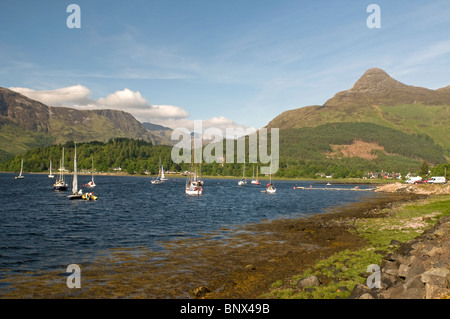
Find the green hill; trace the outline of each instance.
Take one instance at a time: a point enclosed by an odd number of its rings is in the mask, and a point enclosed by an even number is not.
[[[293,128],[314,127],[329,123],[354,122],[367,122],[402,131],[404,133],[430,137],[437,144],[442,146],[446,155],[450,157],[450,96],[450,86],[436,90],[431,90],[424,88],[406,85],[395,80],[382,70],[375,68],[367,71],[355,84],[351,89],[338,93],[323,105],[308,106],[284,112],[268,123],[267,128],[273,128],[277,127],[281,129]]]
[[[313,177],[315,173],[322,172],[328,175],[333,174],[337,177],[343,177],[350,176],[359,177],[366,171],[382,171],[407,173],[416,171],[422,161],[426,161],[431,164],[447,163],[441,146],[435,144],[426,136],[410,135],[397,130],[370,123],[327,123],[316,127],[307,127],[295,129],[286,129],[280,130],[280,159],[281,175],[290,177],[299,176],[308,176]]]

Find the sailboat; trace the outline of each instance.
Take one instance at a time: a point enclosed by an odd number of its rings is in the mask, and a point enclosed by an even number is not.
[[[47,176],[50,178],[54,178],[54,175],[52,173],[52,161],[50,161],[49,175]]]
[[[94,181],[94,165],[93,156],[92,159],[92,177],[91,181],[86,184],[82,185],[85,187],[94,188],[96,185]]]
[[[202,195],[203,187],[202,188],[203,183],[197,179],[197,171],[195,170],[194,174],[190,173],[189,183],[186,183],[185,191],[187,195]]]
[[[258,177],[258,168],[257,166],[256,173],[256,180],[254,177],[254,166],[253,168],[253,177],[251,183],[252,184],[256,185],[260,185],[260,183]]]
[[[238,182],[238,186],[243,186],[247,184],[247,182],[245,178],[245,164],[244,162],[243,171],[243,178]]]
[[[270,181],[268,185],[267,183],[266,192],[267,193],[274,193],[276,192],[276,188],[274,187],[272,182],[271,179],[271,170],[270,171],[270,175],[269,173],[270,179]],[[271,166],[269,167],[271,168]]]
[[[64,178],[64,169],[65,171],[64,164],[64,149],[63,147],[62,158],[60,161],[59,175],[59,179],[55,181],[54,186],[53,184],[54,190],[63,191],[67,190],[68,186]]]
[[[72,184],[72,194],[67,197],[72,200],[75,199],[82,199],[83,193],[82,194],[82,189],[78,190],[77,168],[77,159],[76,148],[76,144],[75,144],[74,163],[73,183]]]
[[[15,176],[15,179],[22,179],[25,177],[22,175],[23,171],[23,157],[21,163],[21,168],[20,172],[18,176]]]
[[[164,174],[164,170],[163,166],[160,161],[160,167],[159,171],[158,176],[157,178],[152,180],[151,183],[154,184],[161,184],[165,181],[168,181]]]
[[[188,195],[202,195],[203,189],[203,181],[199,180],[197,176],[197,172],[196,168],[193,175],[192,172],[194,170],[193,155],[191,157],[191,172],[189,175],[189,179],[186,181],[185,192]],[[193,151],[193,146],[192,149]]]

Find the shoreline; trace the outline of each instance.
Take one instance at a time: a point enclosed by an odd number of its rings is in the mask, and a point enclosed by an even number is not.
[[[253,225],[249,227],[272,235],[272,240],[283,242],[285,247],[278,246],[274,255],[268,255],[256,259],[246,258],[246,264],[243,268],[232,270],[228,276],[218,279],[211,283],[207,293],[195,295],[196,298],[217,299],[262,298],[278,280],[293,276],[306,270],[318,262],[344,250],[357,250],[365,245],[366,241],[354,232],[354,228],[346,220],[356,220],[369,217],[375,212],[403,203],[413,202],[424,197],[411,194],[383,194],[382,196],[364,201],[331,208],[326,212],[296,219],[276,220],[267,224]]]
[[[400,182],[397,180],[370,179],[354,178],[331,179],[323,178],[318,179],[310,178],[296,178],[280,177],[272,176],[272,181],[296,181],[303,182],[307,181],[312,182],[316,182],[319,184],[331,183],[338,184],[357,184],[380,185],[391,184]],[[156,174],[151,175],[149,174],[131,174],[124,172],[119,173],[115,172],[106,172],[102,173],[97,173],[93,176],[108,176],[131,177],[144,177],[153,178],[159,176]],[[200,178],[209,179],[232,179],[239,180],[243,177],[237,176],[203,176]],[[176,179],[188,178],[188,175],[174,174],[169,174],[165,173],[166,177]],[[29,174],[36,175],[48,175],[49,172],[23,172],[23,175]],[[18,174],[19,172],[0,171],[0,174]],[[77,172],[78,175],[87,176],[91,176],[91,173],[83,173]],[[260,181],[267,180],[269,179],[269,176],[264,176],[263,178],[259,178]],[[65,175],[73,175],[73,173],[65,173]],[[57,176],[59,174],[54,172],[53,175]],[[250,180],[250,177],[247,179]]]
[[[319,260],[345,249],[358,249],[365,241],[350,231],[352,227],[340,221],[370,215],[372,211],[389,207],[398,202],[408,202],[423,196],[411,194],[381,194],[374,198],[344,206],[334,207],[325,212],[291,219],[281,219],[240,226],[230,229],[223,229],[194,238],[181,238],[162,243],[165,248],[163,252],[151,251],[143,247],[114,249],[107,251],[105,255],[83,266],[84,283],[82,291],[68,291],[64,284],[55,285],[54,280],[62,280],[58,273],[44,273],[35,277],[42,276],[41,284],[36,287],[24,278],[7,278],[17,290],[1,296],[1,298],[128,298],[179,298],[248,299],[261,298],[276,280],[294,275],[310,267]],[[54,282],[42,286],[42,281]]]
[[[437,299],[450,297],[450,287],[445,287],[445,274],[449,269],[442,271],[433,283],[422,277],[440,267],[440,258],[447,259],[448,251],[444,243],[450,240],[448,230],[433,230],[438,225],[444,223],[450,224],[449,210],[450,198],[449,194],[435,195],[416,194],[416,198],[405,202],[395,202],[383,209],[373,209],[367,214],[355,219],[344,218],[341,222],[351,226],[351,231],[366,242],[358,248],[342,250],[319,260],[306,270],[289,277],[280,278],[272,283],[271,288],[261,297],[266,298],[299,299],[353,299],[357,298],[370,299],[376,298],[397,299]],[[375,266],[381,267],[381,289],[367,287],[370,274],[368,267]]]

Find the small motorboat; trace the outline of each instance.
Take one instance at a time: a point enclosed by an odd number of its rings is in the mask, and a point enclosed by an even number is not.
[[[82,195],[82,199],[85,200],[97,200],[98,197],[93,194],[93,192],[89,192],[91,193],[86,193]]]

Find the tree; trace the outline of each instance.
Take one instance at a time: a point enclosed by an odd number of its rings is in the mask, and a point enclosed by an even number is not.
[[[418,175],[422,176],[427,175],[428,175],[429,170],[429,166],[427,161],[423,161],[420,166],[419,168]]]

